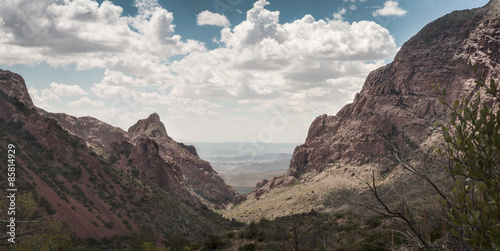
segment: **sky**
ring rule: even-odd
[[[392,61],[400,47],[428,23],[452,11],[479,7],[487,4],[487,0],[322,0],[308,1],[286,0],[116,0],[108,1],[80,0],[4,0],[0,7],[0,68],[22,74],[35,105],[51,112],[62,112],[76,116],[91,116],[126,130],[136,122],[154,112],[159,114],[170,136],[180,142],[262,142],[271,143],[286,142],[299,143],[304,142],[310,123],[321,114],[334,115],[359,92],[369,72]]]

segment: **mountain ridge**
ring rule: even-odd
[[[176,142],[169,136],[165,127],[157,113],[150,114],[147,118],[139,120],[126,131],[120,128],[110,125],[95,118],[87,116],[81,117],[76,117],[62,113],[51,113],[39,108],[37,111],[44,115],[55,119],[60,122],[65,129],[77,136],[85,140],[87,145],[92,148],[93,151],[109,160],[113,157],[119,158],[111,148],[111,143],[116,142],[128,141],[134,145],[142,139],[149,138],[154,140],[158,143],[159,155],[167,162],[174,162],[181,170],[184,185],[189,189],[192,195],[203,201],[207,204],[217,209],[221,209],[233,203],[234,198],[237,194],[237,191],[226,185],[224,181],[210,165],[211,164],[201,159],[198,155],[195,147]],[[187,197],[196,200],[191,195]]]
[[[51,114],[34,106],[21,76],[12,72],[0,70],[0,150],[7,152],[6,148],[8,144],[16,144],[16,185],[20,195],[32,194],[40,208],[41,216],[56,214],[67,223],[78,238],[109,238],[115,235],[131,236],[146,227],[155,241],[164,240],[178,233],[190,238],[197,238],[226,228],[230,223],[204,206],[185,186],[179,166],[175,163],[166,161],[160,156],[158,144],[154,140],[147,138],[138,140],[134,146],[129,141],[127,133],[119,128],[111,126],[92,117],[77,118],[66,114]],[[4,195],[7,183],[0,183],[2,188],[0,194]],[[7,154],[0,155],[0,160],[7,164]],[[1,180],[7,180],[7,172],[2,172],[0,176]]]

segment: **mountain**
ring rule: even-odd
[[[56,119],[67,130],[73,134],[85,140],[87,145],[96,153],[113,162],[121,158],[111,146],[113,143],[130,142],[130,144],[135,145],[143,139],[150,139],[154,140],[158,148],[157,154],[166,162],[179,168],[181,174],[178,176],[183,178],[183,183],[189,190],[193,196],[187,196],[193,200],[197,200],[196,197],[212,207],[217,209],[221,209],[232,203],[234,198],[238,194],[235,190],[225,184],[222,178],[213,169],[208,162],[199,158],[194,147],[177,142],[169,137],[164,125],[161,121],[159,115],[155,113],[151,114],[148,118],[140,120],[129,128],[128,132],[91,117],[76,117],[61,113],[50,113],[40,109],[38,111],[46,116]]]
[[[429,24],[402,46],[393,62],[370,73],[361,90],[355,97],[352,103],[345,106],[334,116],[324,115],[319,116],[311,123],[305,143],[295,149],[288,172],[284,176],[260,182],[252,194],[238,197],[236,202],[246,201],[226,213],[230,216],[250,221],[251,217],[243,212],[250,210],[260,210],[264,217],[273,218],[291,213],[301,213],[316,207],[322,210],[349,210],[353,208],[344,201],[351,196],[360,194],[363,186],[358,179],[365,180],[369,178],[373,169],[381,179],[379,183],[395,188],[400,188],[410,194],[416,185],[397,166],[396,153],[419,163],[430,157],[424,153],[432,152],[432,147],[439,143],[440,131],[435,129],[434,123],[446,123],[449,117],[447,108],[439,103],[438,98],[440,94],[431,84],[437,84],[446,89],[446,100],[453,100],[471,96],[476,90],[474,82],[477,76],[467,63],[469,59],[487,72],[487,78],[498,78],[500,71],[500,0],[493,0],[484,7],[472,10],[457,11],[440,18]],[[304,204],[309,203],[314,198],[312,207]]]
[[[163,123],[161,122],[158,114],[154,113],[147,118],[139,121],[128,129],[128,133],[132,143],[144,138],[148,138],[152,139],[158,143],[160,156],[162,156],[166,161],[170,161],[176,163],[180,167],[186,186],[199,198],[206,203],[209,203],[217,209],[221,209],[232,203],[237,193],[234,189],[226,185],[224,181],[211,166],[210,163],[199,158],[194,147],[185,145],[177,142],[168,136],[167,132]]]
[[[116,142],[128,141],[128,136],[127,132],[117,127],[112,126],[95,118],[89,116],[81,117],[76,117],[62,113],[51,113],[39,108],[37,108],[39,113],[52,118],[58,121],[60,125],[71,133],[85,140],[86,144],[97,154],[102,156],[108,158],[113,154],[109,147],[111,143]]]
[[[23,103],[26,107],[30,109],[35,107],[30,96],[28,91],[24,79],[20,75],[13,73],[9,71],[5,71],[0,69],[0,90],[9,96],[14,97],[19,101]]]
[[[181,234],[189,238],[193,238],[224,230],[229,222],[205,207],[186,187],[180,168],[175,162],[165,160],[160,154],[161,147],[153,139],[143,138],[134,140],[134,144],[130,143],[126,132],[89,117],[77,118],[62,114],[52,114],[41,112],[34,106],[21,76],[12,72],[0,70],[0,141],[0,151],[7,153],[8,144],[15,144],[15,168],[17,196],[32,194],[40,208],[38,214],[41,219],[45,219],[47,215],[57,215],[57,219],[63,219],[73,230],[77,237],[82,239],[89,238],[99,239],[116,235],[135,236],[132,234],[146,231],[151,239],[157,236],[158,240],[164,240],[176,234]],[[1,182],[1,197],[6,197],[7,182]],[[7,154],[0,154],[0,161],[7,163]],[[7,180],[7,172],[0,172],[0,180]],[[6,226],[2,224],[2,239],[7,231]],[[18,240],[22,239],[23,228],[19,228]],[[105,151],[109,155],[101,157],[98,152]]]

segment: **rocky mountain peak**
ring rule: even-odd
[[[128,133],[132,143],[135,144],[141,140],[147,138],[154,140],[158,145],[158,151],[160,156],[166,161],[176,163],[180,168],[186,187],[191,188],[198,197],[203,201],[214,206],[216,208],[223,208],[227,205],[232,203],[234,198],[238,194],[235,190],[225,184],[223,180],[211,166],[207,161],[200,159],[194,146],[190,146],[177,142],[168,136],[163,123],[162,123],[158,114],[154,113],[147,118],[140,120],[134,125],[129,128]]]
[[[496,75],[500,69],[500,37],[499,0],[493,0],[485,7],[472,10],[456,11],[434,21],[429,24],[402,46],[393,62],[370,73],[360,93],[356,95],[352,103],[345,106],[334,116],[321,115],[314,120],[309,130],[305,144],[296,149],[291,162],[289,174],[296,177],[306,171],[321,171],[336,162],[358,165],[369,163],[390,164],[393,147],[401,148],[410,146],[415,149],[433,133],[433,123],[447,121],[448,115],[446,108],[438,103],[438,94],[431,84],[439,84],[446,89],[450,100],[471,95],[474,91],[473,80],[475,75],[467,64],[468,58],[489,71],[490,75]]]
[[[134,144],[139,138],[147,137],[156,138],[154,137],[164,138],[162,137],[170,138],[167,133],[166,129],[164,125],[161,121],[159,115],[156,113],[152,113],[146,119],[142,119],[128,129],[128,133],[131,138]]]
[[[160,116],[155,112],[151,114],[150,114],[147,119],[149,121],[160,121]]]
[[[27,89],[24,79],[18,74],[8,71],[0,69],[0,90],[8,95],[16,98],[20,101],[24,103],[28,108],[35,108],[35,107]]]

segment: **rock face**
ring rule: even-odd
[[[0,90],[8,95],[16,98],[20,101],[24,103],[28,108],[35,108],[31,98],[26,87],[26,85],[23,78],[18,74],[3,70],[0,69]]]
[[[87,146],[92,148],[93,151],[107,159],[115,162],[117,157],[119,160],[122,156],[116,152],[116,145],[112,146],[115,143],[121,143],[125,141],[137,146],[137,144],[145,139],[152,139],[157,143],[158,153],[168,165],[175,165],[176,168],[180,168],[180,174],[174,174],[181,179],[183,184],[194,196],[187,196],[183,195],[178,198],[193,200],[194,203],[198,203],[197,197],[203,201],[218,209],[224,208],[233,202],[234,198],[238,194],[235,190],[225,184],[222,178],[213,169],[208,162],[200,159],[194,146],[190,146],[174,141],[168,134],[158,114],[154,113],[147,118],[140,120],[134,125],[129,128],[128,132],[91,117],[75,117],[62,113],[50,113],[39,109],[39,112],[60,122],[62,126],[70,132],[85,140]],[[161,187],[166,185],[165,180],[157,180],[156,176],[139,176],[147,181],[152,178],[156,184]],[[130,165],[127,167],[121,164],[123,171],[130,171]],[[127,156],[127,161],[133,162],[136,161]],[[142,157],[140,162],[144,164]],[[183,194],[175,192],[175,194]]]
[[[303,174],[309,172],[319,172],[339,164],[346,164],[357,166],[369,163],[384,166],[395,164],[394,150],[417,150],[426,139],[439,132],[433,129],[436,122],[446,123],[448,119],[448,109],[439,103],[438,98],[440,94],[431,84],[437,84],[446,89],[446,99],[450,101],[465,97],[471,97],[476,90],[474,82],[477,76],[468,64],[468,59],[487,71],[487,78],[498,78],[500,74],[500,0],[493,0],[484,7],[472,10],[457,11],[438,19],[424,27],[421,31],[404,44],[396,56],[393,62],[370,73],[361,90],[355,97],[352,103],[345,106],[334,116],[324,115],[318,116],[311,124],[304,144],[296,148],[291,161],[289,170],[285,176],[276,178],[264,185],[260,183],[253,194],[259,196],[281,184],[292,183]]]
[[[83,139],[84,139],[88,147],[91,147],[93,151],[105,157],[109,157],[111,153],[109,150],[110,144],[114,142],[121,142],[128,139],[128,134],[120,128],[112,126],[95,118],[87,116],[85,117],[76,117],[62,113],[50,113],[42,109],[38,109],[39,113],[55,119],[60,122],[61,125],[70,132]]]
[[[128,133],[133,143],[145,138],[151,138],[158,143],[159,153],[167,162],[170,161],[178,165],[182,173],[186,187],[192,190],[194,194],[204,201],[210,203],[217,208],[223,208],[232,203],[237,193],[235,190],[225,184],[223,180],[211,166],[208,162],[199,158],[194,147],[185,145],[177,142],[168,136],[164,125],[160,120],[158,114],[153,113],[146,119],[140,120],[134,125],[129,128]]]
[[[196,201],[187,190],[184,185],[181,170],[175,163],[170,162],[166,162],[159,156],[159,147],[157,143],[151,139],[140,139],[131,150],[129,157],[130,165],[136,169],[140,180],[148,181],[170,192],[180,198],[187,201]]]
[[[473,82],[475,74],[467,64],[468,57],[482,68],[487,69],[490,77],[499,74],[500,21],[496,15],[498,11],[498,1],[494,1],[485,7],[473,10],[454,12],[431,23],[425,27],[416,35],[403,45],[392,63],[370,73],[360,93],[356,95],[353,103],[345,106],[334,116],[323,115],[316,118],[311,125],[305,143],[295,149],[288,174],[297,177],[303,172],[323,170],[335,162],[354,164],[358,165],[368,163],[390,164],[392,160],[387,157],[393,153],[391,145],[398,149],[409,147],[416,149],[431,133],[434,123],[447,121],[448,115],[447,109],[437,101],[439,94],[431,84],[438,84],[446,89],[448,100],[471,96],[475,90]]]

